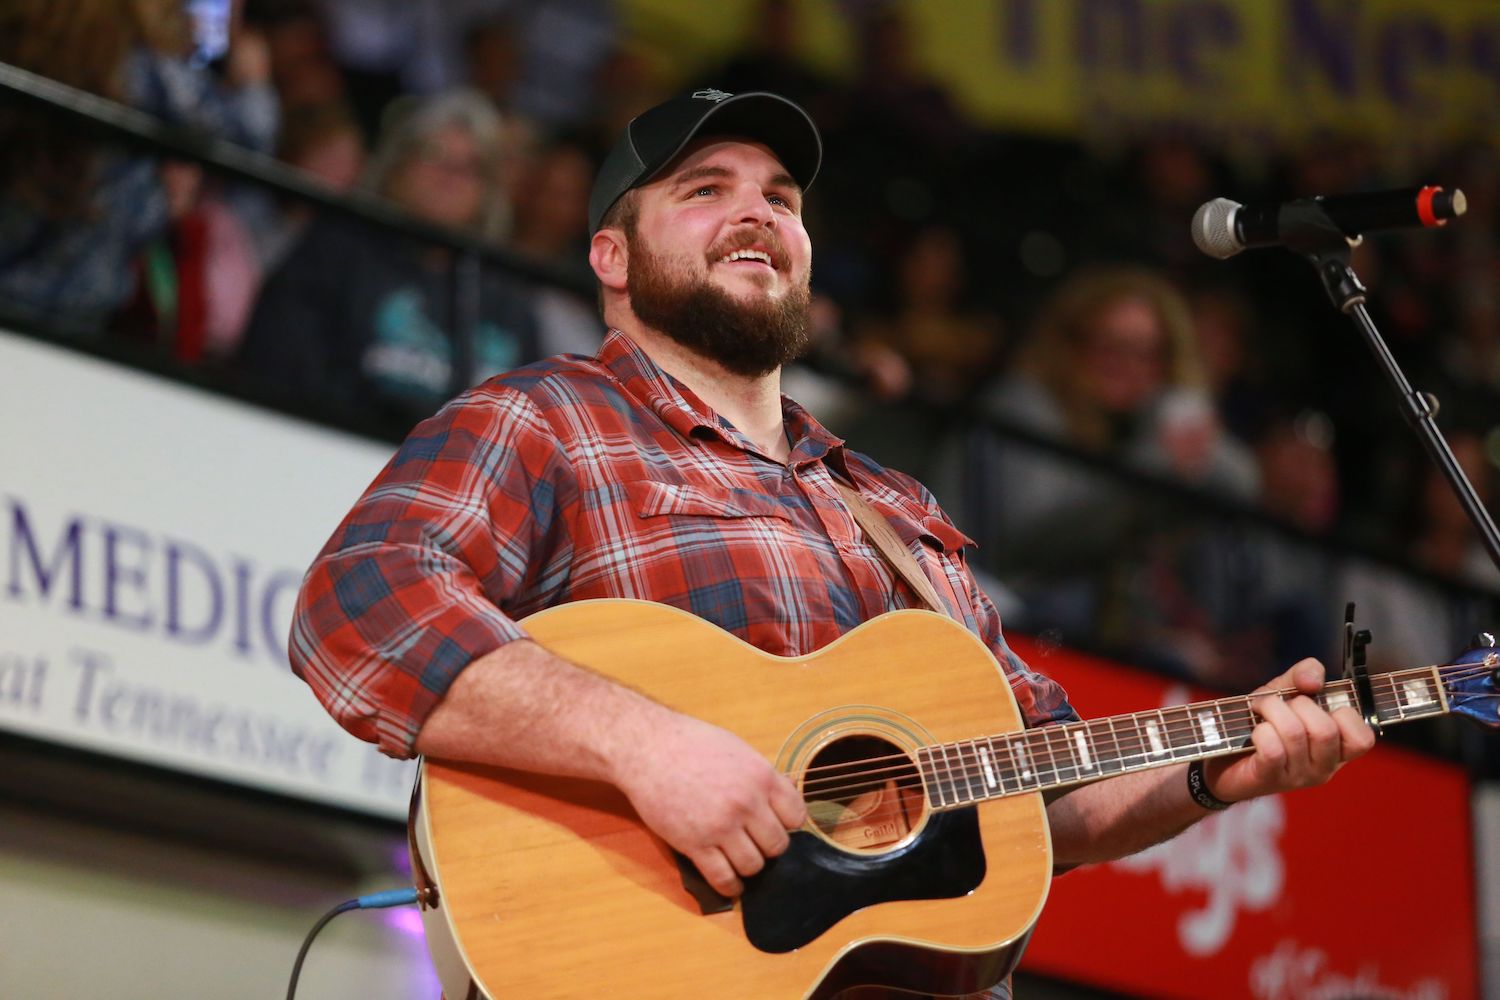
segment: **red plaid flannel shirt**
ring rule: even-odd
[[[614,333],[594,358],[560,357],[496,377],[457,398],[414,430],[335,532],[303,581],[290,640],[291,664],[342,726],[394,756],[409,756],[424,721],[468,662],[526,633],[516,620],[557,603],[593,598],[638,598],[674,605],[708,620],[769,653],[804,656],[880,613],[920,603],[866,539],[834,488],[834,470],[853,482],[911,549],[951,613],[984,641],[1006,670],[1027,725],[1077,718],[1058,684],[1028,669],[1003,641],[998,613],[966,568],[963,550],[968,543],[918,482],[851,451],[790,399],[782,405],[793,453],[785,465],[766,456],[621,334]]]

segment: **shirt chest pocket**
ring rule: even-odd
[[[717,519],[770,518],[790,524],[792,517],[774,498],[755,491],[694,484],[640,481],[625,484],[632,511],[641,519],[668,518],[676,516],[713,518]]]

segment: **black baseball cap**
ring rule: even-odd
[[[640,114],[630,122],[604,162],[594,182],[589,203],[590,232],[597,232],[606,213],[628,191],[648,182],[691,141],[699,136],[724,135],[742,136],[766,144],[804,190],[810,186],[820,167],[822,147],[819,131],[805,110],[786,98],[766,92],[752,92],[735,95],[706,88],[667,101]]]

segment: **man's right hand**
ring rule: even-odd
[[[788,832],[801,826],[808,816],[805,804],[792,782],[731,731],[663,707],[648,736],[620,757],[613,782],[624,791],[645,824],[694,864],[713,889],[725,896],[737,896],[743,889],[742,877],[754,875],[789,845]]]
[[[730,897],[742,891],[740,877],[754,874],[789,845],[788,833],[806,821],[806,807],[794,785],[749,745],[725,729],[675,711],[630,688],[560,658],[530,640],[515,640],[479,658],[461,673],[418,733],[416,751],[438,759],[470,760],[544,773],[608,781],[623,790],[647,827],[688,858],[716,891]]]

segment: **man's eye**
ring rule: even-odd
[[[693,192],[695,196],[706,195],[710,195],[714,193],[716,189],[712,186],[702,186]]]
[[[790,208],[791,206],[790,201],[786,198],[780,195],[773,195],[768,196],[768,199],[772,204],[784,206]]]

